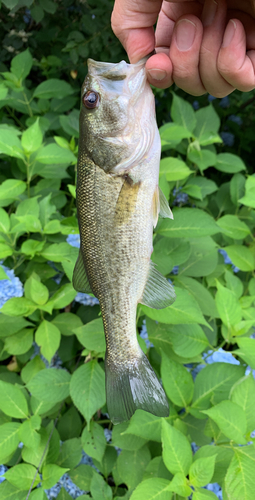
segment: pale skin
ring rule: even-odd
[[[157,53],[148,59],[146,66],[148,79],[151,84],[162,89],[169,87],[175,82],[177,86],[192,95],[198,96],[207,92],[216,97],[224,97],[236,89],[245,92],[255,89],[255,0],[162,0],[115,0],[114,9],[112,15],[112,29],[126,50],[131,63],[135,63],[155,49]],[[156,32],[153,27],[157,21]]]

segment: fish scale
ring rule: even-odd
[[[156,222],[160,210],[158,184],[160,149],[160,139],[155,119],[154,98],[146,79],[144,60],[132,66],[123,61],[119,64],[101,63],[89,60],[89,71],[82,90],[77,187],[77,208],[81,242],[80,252],[74,272],[73,285],[79,291],[92,291],[99,301],[101,309],[106,341],[106,356],[105,360],[107,405],[111,420],[116,423],[128,420],[137,408],[162,416],[167,416],[169,412],[167,398],[147,358],[139,347],[136,330],[136,309],[139,302],[157,308],[168,307],[175,298],[173,289],[166,279],[157,272],[150,260],[152,249],[153,226]],[[161,192],[162,216],[171,217],[171,212]]]

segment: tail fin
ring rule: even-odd
[[[123,370],[117,368],[107,356],[105,361],[106,381],[106,392],[108,412],[112,423],[117,424],[129,420],[134,413],[136,409],[141,409],[160,417],[165,417],[169,416],[169,408],[167,399],[164,391],[145,354],[141,351],[139,358],[135,360],[132,365],[127,366],[123,366]]]

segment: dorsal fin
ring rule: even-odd
[[[84,264],[81,250],[80,248],[78,258],[76,262],[73,274],[73,286],[76,291],[86,293],[92,293],[92,291],[89,283]]]
[[[163,218],[168,218],[173,219],[173,215],[168,203],[168,202],[160,187],[159,188],[159,196],[160,208],[159,215]]]

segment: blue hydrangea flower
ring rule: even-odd
[[[0,280],[0,309],[4,304],[5,302],[14,297],[22,297],[23,295],[23,286],[19,278],[15,276],[14,271],[1,264],[1,266],[5,272],[9,279],[6,279]]]
[[[239,125],[239,126],[243,124],[243,121],[241,117],[235,115],[231,115],[228,117],[228,121],[229,120]]]
[[[140,336],[143,340],[144,339],[147,349],[151,347],[154,347],[152,343],[150,341],[148,337],[148,334],[146,326],[146,320],[143,320],[142,329],[141,327]]]
[[[107,443],[109,443],[111,441],[112,437],[112,431],[110,429],[106,428],[104,428],[104,433]]]
[[[0,485],[4,480],[5,482],[5,477],[3,477],[4,473],[9,469],[4,465],[0,465]]]
[[[78,248],[80,248],[80,235],[78,234],[69,234],[66,239],[67,243],[68,243],[72,246]]]
[[[51,500],[56,499],[62,487],[63,488],[64,488],[70,496],[74,499],[75,499],[84,494],[89,493],[82,490],[77,486],[73,483],[68,474],[64,474],[60,480],[51,488],[47,490],[44,490],[48,499]]]
[[[199,103],[196,99],[195,101],[193,101],[192,105],[194,109],[194,110],[198,110],[200,108]]]
[[[208,491],[212,491],[217,496],[219,500],[222,500],[222,491],[220,485],[217,483],[210,483],[204,488],[208,490]]]
[[[224,258],[225,265],[226,264],[231,264],[232,266],[232,268],[235,274],[236,273],[240,271],[240,269],[238,267],[234,266],[234,265],[229,257],[227,253],[224,249],[220,249],[218,250]]]
[[[209,94],[207,99],[208,99],[209,102],[211,102],[217,98]]]
[[[212,352],[214,351],[207,351],[209,352],[203,354],[203,358],[207,357],[206,358],[206,363],[211,364],[217,362],[221,362],[238,365],[241,363],[229,352],[225,351],[221,348],[219,348],[218,351]],[[208,354],[212,354],[209,357],[208,356],[207,358]]]
[[[179,266],[177,265],[178,266],[174,266],[171,272],[171,274],[176,275],[178,275],[179,270]]]
[[[88,294],[80,292],[78,292],[74,300],[79,303],[86,306],[94,306],[95,304],[99,304],[99,300],[95,297],[92,297]]]
[[[173,205],[175,205],[179,206],[188,202],[188,195],[185,193],[181,193],[182,189],[180,186],[178,189],[174,188],[173,191],[173,196],[174,198]]]
[[[220,135],[222,139],[224,144],[230,147],[232,147],[234,145],[235,139],[234,135],[232,133],[228,132],[221,132]]]
[[[230,97],[226,96],[222,98],[220,102],[220,106],[223,108],[225,108],[229,107],[230,103],[229,98]]]

